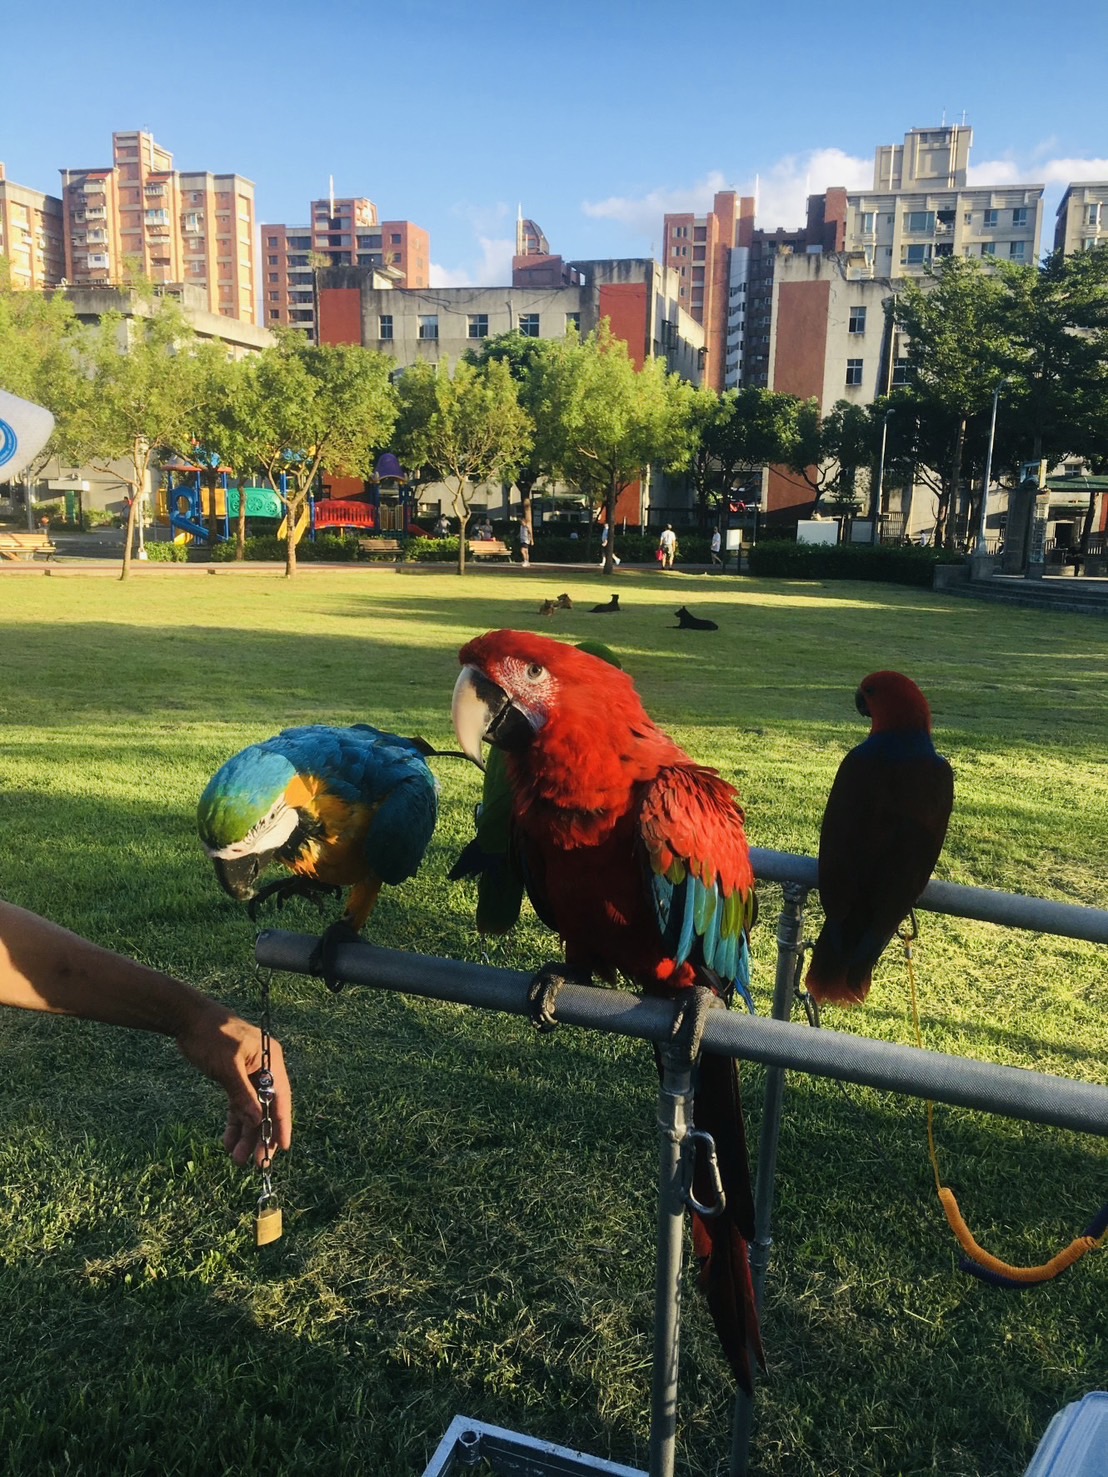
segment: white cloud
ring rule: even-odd
[[[805,223],[807,195],[821,193],[836,185],[853,191],[872,187],[873,160],[854,157],[836,148],[823,148],[800,154],[786,156],[772,164],[767,172],[761,174],[758,183],[757,226],[772,230],[780,226],[792,229]]]
[[[448,267],[432,262],[430,266],[430,282],[432,287],[485,286],[510,285],[512,259],[515,249],[515,239],[479,237],[480,258],[465,265],[454,267]]]
[[[667,213],[703,213],[710,207],[714,193],[729,187],[722,173],[714,171],[695,184],[673,189],[656,189],[641,197],[611,196],[604,200],[593,202],[582,202],[582,213],[591,218],[612,220],[626,227],[632,233],[649,238],[660,233],[663,216]]]
[[[1035,157],[1028,162],[1010,157],[971,165],[967,172],[968,184],[979,186],[1022,184],[1042,184],[1046,186],[1066,185],[1072,182],[1108,180],[1108,158],[1051,158]]]
[[[637,235],[648,239],[659,239],[664,214],[687,212],[701,215],[710,209],[715,192],[731,188],[743,195],[757,195],[757,224],[769,228],[799,226],[805,220],[807,195],[838,185],[852,189],[867,188],[872,179],[872,161],[855,158],[836,148],[825,148],[782,157],[757,176],[748,178],[738,184],[730,183],[720,171],[712,171],[692,185],[655,189],[640,197],[612,196],[603,200],[582,202],[582,213],[591,218],[612,220]]]

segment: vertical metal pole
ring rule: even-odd
[[[784,1068],[768,1067],[766,1073],[755,1188],[755,1238],[749,1249],[755,1298],[760,1313],[772,1242],[772,1216],[776,1163],[783,1103]],[[801,950],[804,905],[808,889],[794,882],[783,884],[783,902],[778,922],[776,975],[772,1015],[775,1020],[788,1020],[791,1014],[797,965]],[[731,1477],[746,1477],[753,1416],[753,1397],[740,1390],[736,1397],[732,1432]]]
[[[667,1044],[659,1046],[662,1075],[658,1100],[659,1162],[654,1335],[648,1477],[671,1477],[674,1472],[680,1326],[680,1282],[685,1204],[682,1148],[692,1111],[691,1063],[686,1052]]]

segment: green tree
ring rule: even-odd
[[[893,308],[896,323],[909,335],[908,368],[912,387],[905,399],[918,430],[915,445],[937,493],[936,542],[949,547],[954,537],[951,516],[962,483],[967,424],[990,408],[994,388],[1020,361],[1011,315],[1005,312],[1006,289],[1002,277],[986,270],[978,259],[946,257],[920,282],[908,283]]]
[[[533,533],[532,498],[536,485],[552,473],[551,444],[541,425],[542,363],[551,341],[530,337],[514,330],[483,341],[481,349],[468,351],[465,361],[480,369],[491,362],[500,361],[506,363],[516,384],[519,403],[531,419],[534,428],[529,449],[515,468],[514,480],[521,498],[521,519]]]
[[[791,428],[793,438],[784,459],[786,465],[812,486],[818,503],[824,496],[843,509],[856,507],[860,499],[857,477],[858,471],[874,462],[880,437],[881,415],[874,408],[839,400],[826,415],[820,416],[815,400],[798,403]],[[785,433],[787,438],[790,429],[786,422]]]
[[[283,478],[287,516],[286,577],[296,573],[296,546],[306,527],[308,499],[322,470],[345,476],[369,475],[375,453],[388,446],[397,417],[398,399],[390,378],[393,362],[384,356],[352,345],[314,345],[295,332],[279,334],[278,343],[248,361],[237,394],[233,426],[239,460],[262,468],[273,490],[281,494]]]
[[[551,438],[552,463],[560,475],[583,490],[589,499],[603,497],[610,534],[605,550],[605,571],[614,570],[616,507],[621,492],[644,476],[655,461],[669,470],[683,470],[692,455],[695,440],[691,416],[695,387],[667,372],[664,359],[648,358],[640,371],[634,367],[626,343],[614,336],[607,318],[584,341],[554,341],[542,363],[541,420]]]
[[[400,413],[396,444],[404,465],[433,472],[436,479],[451,483],[454,512],[460,523],[458,574],[466,572],[467,529],[473,485],[486,481],[512,478],[530,450],[534,423],[519,402],[518,387],[507,362],[493,358],[481,369],[462,359],[451,374],[447,365],[422,361],[405,370],[399,379]]]
[[[12,393],[49,409],[55,417],[55,429],[48,443],[24,474],[26,483],[32,483],[41,469],[54,455],[65,454],[70,421],[82,401],[84,388],[78,349],[80,326],[64,293],[44,293],[13,288],[6,258],[0,258],[0,386]]]
[[[202,480],[209,493],[209,546],[214,547],[217,535],[216,486],[226,470],[238,473],[240,489],[236,534],[236,561],[245,559],[246,497],[243,488],[248,472],[253,471],[253,449],[243,421],[243,409],[247,399],[246,381],[249,371],[247,362],[230,359],[220,345],[212,344],[200,349],[198,371],[202,377],[202,390],[191,421],[191,458],[203,468]]]
[[[121,579],[129,576],[134,552],[136,524],[142,533],[151,464],[159,449],[186,450],[190,443],[190,428],[203,388],[204,376],[195,352],[196,339],[175,299],[156,295],[148,288],[136,290],[136,311],[128,318],[117,312],[105,313],[97,325],[86,330],[79,343],[83,375],[81,400],[69,418],[65,438],[74,460],[86,461],[111,473],[110,462],[128,462],[130,498]]]

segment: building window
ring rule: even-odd
[[[438,315],[418,315],[418,339],[423,340],[438,340],[439,334]]]
[[[928,234],[934,232],[935,214],[931,211],[908,211],[905,217],[905,229],[911,233],[922,234]]]
[[[985,209],[983,216],[983,224],[985,228],[994,228],[998,225],[999,213],[998,209]]]
[[[853,334],[864,334],[866,325],[866,308],[862,306],[855,306],[850,308],[848,326],[848,333]]]
[[[995,255],[996,249],[996,242],[987,242],[982,244],[981,249],[981,253],[982,257]]]
[[[694,246],[693,253],[693,260],[702,262],[706,260],[706,246]]]
[[[575,330],[579,335],[581,323],[581,316],[580,312],[567,312],[565,316],[565,321],[566,331]]]
[[[467,321],[467,336],[471,339],[484,339],[489,335],[488,314],[481,313],[479,314],[469,314]]]
[[[280,278],[278,273],[268,273],[267,278],[268,282],[273,283],[279,282]]]
[[[271,320],[279,319],[279,309],[270,308],[269,311],[269,316]]]
[[[1026,227],[1028,223],[1028,212],[1027,207],[1019,207],[1012,210],[1012,221],[1013,227],[1020,228]]]
[[[275,255],[267,256],[267,265],[272,266],[277,266],[279,263],[279,258]]]
[[[860,229],[863,234],[870,234],[874,232],[875,226],[875,213],[871,211],[864,211],[860,213]]]
[[[379,332],[378,337],[382,340],[393,340],[393,315],[379,315]]]
[[[310,236],[288,236],[286,242],[286,248],[292,250],[310,250],[312,244]]]
[[[268,300],[271,302],[280,302],[280,296],[279,292],[268,292]]]
[[[699,242],[706,242],[707,236],[707,228],[700,226],[694,226],[694,241]]]
[[[536,313],[519,314],[518,323],[518,330],[522,336],[540,338],[540,315]]]
[[[1009,243],[1009,257],[1015,259],[1023,260],[1025,257],[1026,247],[1027,243],[1023,240],[1014,240]]]
[[[391,244],[396,245],[400,245],[402,241],[402,236],[398,233],[391,233]]]
[[[905,357],[896,359],[893,367],[892,382],[892,387],[901,387],[909,384],[909,360]]]
[[[1101,204],[1097,203],[1086,205],[1085,214],[1085,225],[1092,227],[1098,227],[1100,223]]]
[[[922,243],[918,244],[911,244],[905,247],[902,259],[906,265],[921,265],[930,259],[932,249],[930,243]]]
[[[845,383],[847,387],[856,387],[861,386],[863,377],[863,359],[847,359],[846,364],[846,372]]]
[[[267,247],[272,248],[277,248],[279,244],[278,237],[272,236],[267,238]]]
[[[1085,251],[1091,251],[1098,247],[1098,237],[1089,237],[1084,239],[1082,249]]]

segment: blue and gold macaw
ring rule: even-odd
[[[373,912],[382,884],[397,885],[416,873],[433,834],[437,817],[437,785],[423,755],[434,751],[421,740],[402,738],[365,724],[342,728],[317,725],[288,729],[231,757],[212,778],[198,803],[199,836],[224,891],[248,905],[252,918],[260,902],[276,895],[279,907],[293,893],[315,897],[349,888],[343,918],[326,932],[319,962],[328,985],[336,987],[328,957],[335,944],[357,936]],[[259,888],[258,878],[271,862],[295,875]]]

